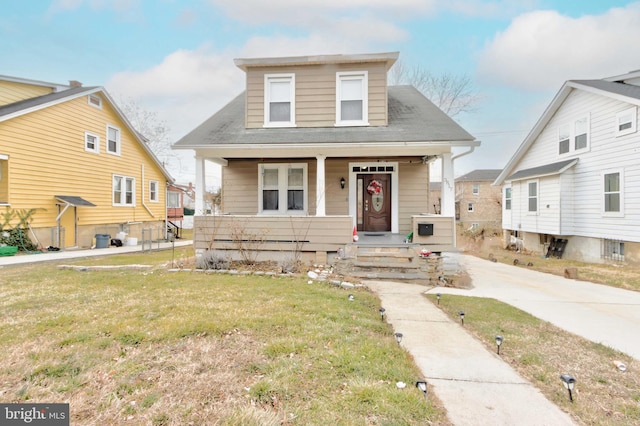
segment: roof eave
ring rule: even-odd
[[[246,72],[249,68],[256,67],[278,67],[283,66],[308,65],[346,63],[381,62],[385,62],[388,69],[396,62],[399,56],[399,52],[387,52],[385,53],[363,54],[317,55],[289,57],[255,58],[238,58],[234,59],[235,65]]]

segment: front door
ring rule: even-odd
[[[76,229],[77,225],[77,214],[75,206],[70,206],[64,213],[60,218],[60,226],[64,231],[61,230],[60,240],[59,242],[61,248],[66,248],[73,247],[77,246],[77,239],[76,241],[77,233]],[[59,207],[60,210],[65,207]]]
[[[357,174],[358,186],[358,216],[357,227],[358,231],[381,232],[391,231],[391,174]]]

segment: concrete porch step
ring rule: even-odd
[[[349,275],[359,278],[373,279],[394,280],[423,280],[428,281],[429,279],[428,275],[423,273],[414,272],[410,273],[406,273],[394,271],[388,271],[384,272],[380,271],[370,271],[352,271]]]
[[[352,264],[356,267],[360,268],[381,269],[419,269],[421,265],[417,263],[403,262],[379,262],[363,261],[357,260]]]

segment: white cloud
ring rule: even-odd
[[[341,15],[349,14],[353,16],[358,16],[369,13],[375,13],[382,17],[408,17],[431,12],[436,8],[437,0],[397,0],[393,1],[385,0],[305,0],[301,4],[300,0],[273,0],[269,1],[259,0],[210,0],[210,3],[220,8],[231,17],[239,21],[255,24],[264,23],[277,23],[309,29],[319,28],[334,17],[338,11]]]
[[[639,67],[640,45],[634,41],[640,39],[640,3],[633,3],[623,8],[613,8],[601,15],[589,15],[576,18],[567,17],[555,11],[537,11],[518,16],[505,31],[497,34],[493,40],[486,45],[480,55],[478,63],[478,72],[480,79],[489,82],[517,87],[532,91],[558,89],[567,79],[580,79],[601,78],[624,73]]]

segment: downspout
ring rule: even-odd
[[[142,204],[143,206],[151,216],[155,218],[155,216],[148,206],[145,204],[144,197],[145,177],[145,173],[144,164],[142,164],[141,167],[142,179],[142,183],[141,188],[142,186],[141,196]]]

